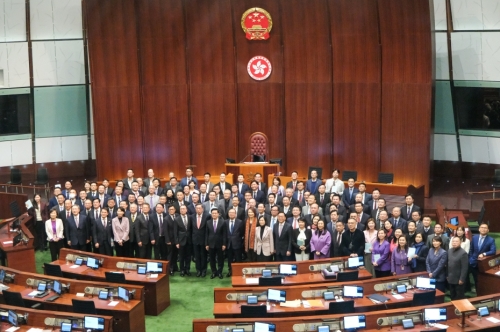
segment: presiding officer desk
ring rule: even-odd
[[[83,322],[85,316],[92,316],[102,318],[104,319],[104,332],[112,332],[112,321],[113,317],[100,315],[90,315],[67,312],[58,312],[32,309],[10,306],[2,304],[0,307],[0,311],[6,311],[11,310],[17,313],[18,317],[24,316],[26,319],[25,323],[19,323],[19,329],[15,331],[24,332],[29,330],[32,328],[54,331],[60,331],[61,322],[71,323],[74,331],[79,330],[83,330]],[[2,320],[1,324],[0,331],[6,331],[11,325],[7,322]]]
[[[259,306],[265,304],[267,297],[266,292],[268,288],[286,291],[286,299],[289,301],[298,300],[317,300],[321,302],[322,307],[316,307],[306,308],[302,305],[297,308],[284,307],[279,305],[273,306],[268,311],[269,316],[274,317],[325,314],[329,307],[329,301],[323,300],[323,293],[327,291],[332,291],[336,295],[342,295],[343,286],[361,286],[365,289],[363,298],[358,298],[354,299],[355,312],[361,312],[379,310],[390,308],[409,307],[413,299],[413,293],[422,291],[414,289],[408,289],[407,293],[399,294],[404,298],[397,298],[392,295],[390,290],[395,288],[398,285],[415,286],[417,277],[428,277],[428,273],[424,272],[359,281],[341,282],[332,285],[331,283],[308,285],[264,287],[263,286],[230,288],[214,288],[214,318],[233,318],[240,317],[241,313],[241,304],[246,305],[246,299],[248,295],[258,295]],[[366,295],[376,294],[377,293],[390,299],[385,304],[372,302]],[[444,294],[437,289],[435,303],[444,303]],[[350,300],[345,297],[344,300]]]
[[[321,273],[322,270],[336,264],[340,269],[346,272],[355,271],[355,269],[343,269],[347,264],[348,257],[337,257],[327,259],[302,261],[296,262],[292,261],[280,262],[254,262],[232,263],[232,287],[243,287],[247,286],[258,285],[258,279],[262,274],[262,270],[267,269],[271,269],[274,276],[279,273],[279,264],[292,264],[297,265],[297,275],[291,276],[286,276],[282,282],[283,285],[294,285],[331,282],[336,282],[336,279],[325,279]],[[358,280],[372,279],[372,275],[363,267],[358,270]]]
[[[500,293],[468,299],[476,307],[488,306],[491,315],[478,320],[476,312],[467,313],[465,322],[469,327],[462,328],[457,325],[462,321],[462,316],[451,302],[407,308],[401,308],[378,311],[367,311],[361,314],[366,315],[366,328],[358,330],[365,332],[406,331],[410,332],[417,331],[432,331],[439,328],[431,326],[427,328],[422,319],[424,308],[445,308],[447,313],[447,320],[438,323],[449,326],[446,332],[471,331],[498,331],[500,323],[491,321],[490,319],[500,320],[500,314],[497,309]],[[343,330],[342,317],[360,315],[358,314],[336,314],[317,316],[308,316],[281,318],[240,318],[218,319],[193,319],[193,332],[208,332],[229,331],[233,328],[243,328],[245,332],[253,331],[252,326],[254,322],[262,322],[276,324],[276,332],[287,331],[302,332],[311,331],[317,331],[318,326],[329,325],[329,331]],[[415,324],[414,328],[403,329],[401,321],[406,318],[411,318]]]
[[[118,331],[137,332],[141,332],[145,331],[144,295],[144,287],[138,285],[128,284],[111,284],[106,282],[84,281],[56,277],[20,271],[4,267],[6,275],[14,275],[14,281],[9,283],[4,282],[5,286],[9,287],[7,290],[20,293],[27,304],[41,303],[44,310],[68,312],[73,312],[72,299],[85,300],[93,301],[98,315],[102,315],[113,316],[113,330]],[[64,285],[69,285],[69,292],[65,294],[64,289],[60,297],[52,302],[46,302],[47,298],[55,294],[52,290],[46,297],[38,298],[28,295],[32,292],[36,290],[39,281],[51,281],[57,280]],[[119,286],[123,287],[131,292],[135,292],[135,297],[128,302],[120,301],[116,295],[114,300],[118,302],[115,306],[110,306],[110,300],[98,300],[98,292],[111,287],[117,288]],[[5,302],[2,295],[2,302]],[[117,294],[116,289],[114,294]]]
[[[60,250],[59,260],[53,262],[50,264],[59,265],[65,277],[84,280],[101,281],[106,281],[105,272],[120,272],[124,273],[127,284],[140,285],[144,287],[145,295],[145,311],[146,315],[158,315],[170,305],[170,297],[168,265],[167,261],[152,260],[133,258],[109,256],[64,248]],[[144,274],[137,274],[137,263],[142,264],[146,264],[146,262],[157,262],[162,263],[162,273],[158,273],[156,278],[151,278]],[[67,262],[73,262],[78,257],[92,257],[103,261],[102,266],[97,270],[87,269],[85,265],[77,268],[71,268],[72,264],[67,264]]]

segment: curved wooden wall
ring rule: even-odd
[[[241,160],[248,152],[248,137],[252,132],[263,131],[270,140],[270,158],[283,158],[285,172],[296,170],[304,176],[309,166],[321,166],[326,177],[332,168],[358,170],[358,179],[375,181],[379,172],[394,172],[396,183],[428,186],[429,178],[432,96],[432,55],[430,10],[428,1],[374,0],[217,0],[84,0],[91,70],[98,178],[122,179],[126,168],[133,167],[141,175],[150,167],[163,177],[170,171],[183,174],[184,165],[195,164],[197,174],[209,171],[215,174],[222,171],[225,156]],[[241,14],[252,6],[266,9],[274,19],[271,37],[266,41],[247,41],[241,27]],[[273,73],[266,81],[256,82],[245,71],[249,59],[256,55],[266,56],[273,63]]]

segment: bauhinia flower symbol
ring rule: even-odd
[[[264,69],[268,68],[267,67],[264,63],[263,65],[260,60],[256,63],[258,64],[252,65],[252,66],[254,70],[254,74],[258,74],[263,75],[264,73]]]

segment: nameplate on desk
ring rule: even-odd
[[[255,285],[259,284],[259,278],[245,278],[245,283],[248,284],[254,285],[255,283]]]
[[[319,321],[317,322],[313,322],[294,324],[293,327],[293,331],[296,332],[302,332],[317,331],[318,327],[321,326],[329,326],[329,331],[334,330],[334,331],[343,329],[342,328],[341,323],[340,321],[328,322]]]
[[[4,245],[7,244],[13,244],[13,241],[4,241],[3,243]]]
[[[246,293],[240,292],[237,293],[227,293],[226,295],[226,299],[229,301],[241,301],[245,302],[246,301],[248,296],[254,295],[258,297],[258,301],[266,301],[268,296],[261,293],[252,293],[244,292]]]

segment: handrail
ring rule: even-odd
[[[497,192],[494,190],[490,191],[486,191],[476,192],[467,191],[468,196],[469,195],[478,194],[495,193]]]

